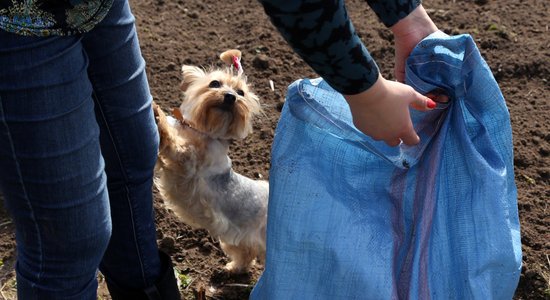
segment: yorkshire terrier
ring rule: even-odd
[[[266,225],[269,184],[263,180],[253,180],[235,172],[228,154],[229,146],[232,140],[245,138],[252,130],[252,118],[261,111],[258,97],[251,91],[242,72],[240,61],[241,53],[237,50],[228,50],[220,55],[221,60],[231,65],[225,69],[215,69],[208,72],[198,67],[184,65],[182,69],[183,79],[180,86],[185,95],[181,106],[173,111],[173,117],[167,116],[155,102],[153,106],[160,136],[160,144],[155,183],[163,199],[182,221],[195,228],[205,228],[214,238],[219,238],[222,249],[231,260],[225,267],[229,271],[238,273],[246,272],[255,261],[263,262],[265,255]]]

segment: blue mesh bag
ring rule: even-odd
[[[410,111],[414,126],[421,139],[421,144],[410,147],[403,145],[391,148],[364,135],[354,127],[348,105],[343,98],[321,79],[295,81],[290,87],[274,139],[270,175],[270,199],[268,212],[267,253],[264,272],[251,293],[252,299],[512,299],[518,281],[521,267],[521,247],[517,205],[517,193],[514,180],[512,136],[509,115],[504,99],[489,68],[469,35],[450,36],[437,32],[424,39],[413,51],[407,62],[407,83],[422,93],[442,89],[451,100],[430,112]]]

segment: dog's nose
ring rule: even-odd
[[[229,105],[230,105],[234,104],[236,100],[236,96],[234,94],[230,93],[226,93],[223,100],[224,104]]]

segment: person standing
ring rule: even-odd
[[[16,275],[18,299],[97,299],[97,269],[103,273],[113,299],[181,299],[169,256],[158,251],[153,211],[152,180],[158,149],[158,134],[151,107],[152,102],[133,18],[128,2],[124,0],[33,0],[29,1],[0,0],[0,186],[5,198],[5,204],[15,222],[17,249]]]

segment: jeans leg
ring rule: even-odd
[[[35,38],[18,36],[0,30],[0,187],[5,197],[6,206],[14,220],[16,228],[17,252],[16,274],[17,272],[18,299],[96,299],[97,283],[96,277],[98,265],[104,254],[111,232],[111,223],[103,161],[99,144],[99,129],[95,117],[91,85],[86,74],[87,60],[79,37],[67,37]]]
[[[83,38],[83,44],[90,60],[88,72],[93,86],[97,117],[101,130],[101,149],[106,162],[106,168],[113,226],[111,240],[100,267],[108,282],[122,288],[141,289],[153,285],[160,275],[161,267],[156,240],[156,232],[153,213],[152,184],[153,172],[158,150],[159,138],[151,107],[152,97],[149,90],[145,70],[145,62],[141,55],[134,24],[134,18],[126,1],[115,0],[112,9],[103,21]]]

